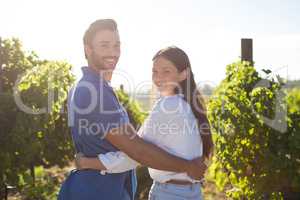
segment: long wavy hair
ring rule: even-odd
[[[194,115],[199,123],[199,127],[201,136],[203,143],[203,155],[208,158],[213,150],[213,145],[212,138],[209,121],[208,121],[205,103],[204,99],[200,91],[198,90],[191,67],[190,61],[186,53],[181,49],[175,46],[171,46],[161,50],[157,52],[154,56],[152,60],[162,57],[172,62],[179,72],[187,71],[187,78],[179,83],[179,86],[175,88],[175,93],[182,93],[185,101],[189,104]]]

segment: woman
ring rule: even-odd
[[[160,50],[153,58],[152,79],[160,94],[160,98],[155,104],[151,112],[138,132],[138,135],[147,141],[151,142],[170,153],[186,159],[191,159],[202,156],[208,159],[212,151],[213,145],[203,100],[200,93],[197,89],[189,59],[186,53],[177,47],[171,47]],[[149,172],[153,182],[149,195],[149,199],[161,200],[192,199],[202,199],[201,188],[200,182],[192,179],[185,173],[176,173],[149,168]],[[106,154],[100,154],[98,159],[94,158],[77,157],[77,163],[80,168],[96,168],[102,170],[102,173],[120,173],[135,168],[138,164],[122,152],[110,152]],[[100,159],[102,165],[96,165],[95,162],[99,163]]]

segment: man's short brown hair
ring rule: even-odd
[[[118,31],[117,27],[117,23],[112,19],[99,19],[101,20],[96,20],[96,21],[92,23],[86,31],[83,38],[84,45],[90,45],[91,43],[91,42],[98,31],[105,30]]]

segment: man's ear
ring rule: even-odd
[[[87,44],[85,44],[84,47],[84,51],[86,59],[87,59],[90,54],[91,54],[92,50],[92,48]]]
[[[186,68],[184,71],[183,69],[182,73],[181,71],[179,77],[180,81],[186,80],[188,78],[189,72]]]

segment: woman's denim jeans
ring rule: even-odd
[[[191,185],[179,185],[166,183],[162,183],[156,182],[154,180],[154,182],[149,193],[149,200],[203,200],[201,189],[201,185],[202,184],[198,183]]]

